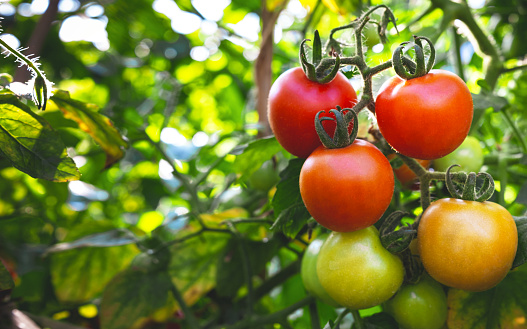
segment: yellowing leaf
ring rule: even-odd
[[[58,91],[50,98],[59,108],[63,113],[65,118],[73,120],[78,124],[79,128],[89,134],[104,151],[106,154],[106,160],[105,167],[107,168],[121,159],[124,155],[124,149],[128,147],[128,143],[124,139],[117,129],[116,130],[109,118],[97,112],[99,108],[93,104],[88,104],[75,100],[71,99],[68,93],[64,91]]]
[[[507,329],[525,328],[526,324],[527,305],[523,304],[524,297],[527,293],[527,267],[521,266],[510,272],[506,278],[499,284],[495,287],[487,291],[475,293],[454,289],[449,289],[448,296],[449,313],[447,322],[448,328],[471,329]]]

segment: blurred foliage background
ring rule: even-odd
[[[269,230],[275,219],[271,199],[280,172],[291,157],[270,136],[264,107],[270,83],[284,70],[298,65],[298,45],[318,30],[324,40],[332,28],[350,22],[366,8],[381,1],[341,0],[152,0],[37,0],[27,1],[13,0],[0,4],[2,39],[15,47],[30,47],[24,53],[38,55],[48,78],[75,99],[97,105],[129,143],[123,159],[107,169],[105,153],[89,135],[69,120],[52,104],[41,115],[57,129],[82,175],[80,182],[56,183],[35,179],[15,169],[0,156],[0,257],[14,273],[16,285],[8,306],[25,311],[41,326],[55,328],[134,328],[225,327],[249,316],[271,317],[269,328],[310,328],[307,296],[298,275],[299,258],[309,238],[306,233],[313,223],[305,220],[285,233]],[[382,46],[373,28],[366,29],[367,58],[374,65],[389,59],[395,47],[415,34],[432,38],[438,54],[435,67],[454,71],[465,80],[474,96],[477,117],[471,131],[485,150],[485,170],[493,175],[498,186],[494,198],[517,217],[525,213],[527,202],[526,134],[527,130],[527,60],[527,2],[520,0],[478,0],[456,3],[445,0],[382,1],[393,9],[398,25],[389,30],[388,43]],[[524,301],[505,303],[488,313],[481,304],[471,310],[493,324],[525,318],[526,310]],[[418,213],[418,193],[397,187],[395,205]],[[0,70],[23,82],[29,79],[25,67],[18,68],[9,56],[0,62]],[[337,310],[318,302],[321,325],[337,316]],[[345,72],[359,94],[362,82],[353,69]],[[516,278],[509,291],[523,292],[527,287],[524,278]],[[394,71],[387,70],[373,80],[375,91]],[[454,307],[450,318],[470,326],[470,317],[459,320]],[[343,32],[338,39],[352,44],[352,36]],[[374,121],[364,112],[360,120],[367,126]],[[434,189],[434,197],[445,195],[441,184]],[[364,316],[379,312],[379,308],[362,312]],[[457,296],[459,304],[469,298]]]

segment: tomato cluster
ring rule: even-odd
[[[465,169],[479,171],[483,163],[483,153],[478,141],[468,135],[473,118],[473,100],[466,85],[456,74],[443,70],[432,70],[429,62],[423,72],[424,56],[413,68],[397,56],[399,49],[394,54],[394,67],[398,75],[383,83],[375,100],[368,103],[369,95],[357,102],[356,92],[340,72],[329,82],[312,81],[307,70],[310,66],[303,62],[303,67],[286,71],[275,81],[269,97],[269,122],[278,142],[291,154],[305,159],[299,175],[299,190],[304,205],[315,221],[331,234],[317,237],[306,249],[301,268],[302,280],[307,291],[332,306],[359,310],[382,304],[402,328],[441,328],[446,321],[447,305],[445,290],[449,287],[473,291],[487,290],[499,283],[511,269],[518,243],[516,224],[506,209],[492,202],[484,202],[483,193],[469,193],[471,188],[475,191],[475,174],[469,175],[462,197],[470,200],[451,198],[425,203],[421,200],[424,210],[408,232],[417,238],[416,242],[417,258],[425,270],[418,280],[411,279],[406,270],[408,260],[386,244],[375,225],[392,203],[396,177],[404,188],[410,188],[419,180],[429,182],[430,173],[426,169],[433,163],[436,171],[440,170],[451,186],[450,164],[461,163]],[[356,113],[367,107],[375,114],[378,131],[371,134],[379,144],[356,138],[358,124]],[[412,169],[406,165],[392,167],[389,161],[395,158],[394,150]],[[411,67],[410,73],[402,74],[397,65]],[[421,41],[416,37],[416,45],[421,47]],[[488,179],[483,186],[490,187]]]

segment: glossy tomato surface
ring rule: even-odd
[[[316,238],[309,244],[304,253],[301,265],[301,278],[305,288],[307,291],[327,304],[336,307],[341,306],[329,296],[320,283],[317,273],[316,266],[321,246],[327,238],[329,234],[325,234]]]
[[[376,99],[376,115],[379,128],[382,134],[387,141],[397,152],[413,158],[430,160],[442,157],[455,150],[463,141],[469,132],[473,115],[473,103],[470,91],[462,79],[450,72],[443,70],[432,70],[423,77],[405,80],[397,76],[391,78],[383,84]]]
[[[318,255],[317,268],[318,277],[326,292],[338,303],[345,307],[356,310],[380,305],[394,295],[403,282],[404,270],[402,263],[399,257],[388,252],[381,244],[378,231],[373,225],[362,230],[345,233],[335,232],[331,233],[322,246]]]
[[[453,168],[453,171],[479,172],[484,162],[484,157],[483,150],[478,139],[472,136],[468,136],[459,147],[451,153],[441,158],[434,160],[434,168],[438,171],[446,171],[451,165],[458,164],[460,167]]]
[[[273,84],[270,90],[268,109],[268,117],[271,128],[278,142],[290,153],[301,158],[307,158],[321,143],[315,129],[314,121],[316,113],[322,110],[327,111],[335,109],[337,105],[343,108],[350,108],[357,103],[357,94],[345,76],[340,71],[330,83],[322,84],[309,80],[299,66],[286,71],[279,76]],[[324,121],[323,125],[330,136],[333,136],[335,125],[334,121]]]
[[[389,300],[383,305],[385,311],[392,315],[402,329],[438,329],[442,328],[446,321],[448,312],[447,299],[445,292],[440,284],[427,275],[423,275],[419,282],[415,284],[407,284],[402,286],[393,298]]]
[[[321,225],[333,231],[346,232],[362,229],[371,225],[378,221],[390,204],[394,189],[394,178],[393,171],[388,160],[376,147],[367,141],[355,140],[353,144],[344,148],[330,149],[321,146],[314,151],[304,163],[300,173],[300,193],[306,207],[313,218]]]
[[[492,202],[480,202],[446,198],[433,202],[422,215],[418,228],[418,244],[421,260],[426,270],[432,278],[443,284],[454,288],[471,291],[482,291],[490,289],[499,283],[507,274],[510,270],[515,257],[518,243],[517,227],[510,213],[502,206]]]

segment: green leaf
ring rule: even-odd
[[[389,329],[398,328],[396,321],[389,314],[384,312],[380,312],[368,317],[363,317],[363,326],[360,328],[368,329]],[[355,323],[352,327],[354,329],[359,328]]]
[[[15,287],[13,279],[12,279],[11,275],[1,260],[0,262],[0,292],[7,290],[13,289]]]
[[[492,289],[482,292],[475,293],[454,289],[449,289],[448,296],[449,313],[447,322],[448,328],[459,328],[463,329],[482,328],[490,329],[505,328],[516,328],[518,319],[524,319],[527,314],[527,301],[524,299],[527,294],[527,267],[524,266],[510,272],[502,282]]]
[[[480,110],[485,110],[489,108],[493,108],[496,112],[500,111],[509,104],[507,99],[503,97],[491,94],[481,93],[479,94],[472,94],[474,109],[475,111]]]
[[[156,311],[171,303],[173,299],[171,291],[172,287],[172,283],[169,275],[165,272],[150,273],[142,271],[135,271],[129,269],[116,276],[107,286],[102,296],[100,317],[102,329],[127,329],[132,328],[135,323],[149,317]]]
[[[173,256],[169,265],[169,272],[187,304],[191,306],[209,291],[215,287],[216,283],[216,267],[220,256],[231,234],[204,233],[197,238],[190,239],[178,244],[171,248],[171,252]],[[178,238],[190,233],[187,231],[177,235]]]
[[[28,107],[22,103],[13,94],[0,94],[0,155],[9,160],[14,167],[31,176],[57,182],[65,182],[80,179],[80,174],[72,159],[68,155],[65,146],[57,133],[46,120],[30,111]]]
[[[120,246],[135,243],[138,241],[133,233],[125,229],[117,229],[101,233],[97,233],[92,235],[86,236],[77,240],[70,242],[66,242],[57,244],[47,249],[46,253],[50,253],[63,251],[80,248],[89,247],[105,247]]]
[[[311,217],[304,204],[300,194],[299,181],[300,171],[305,160],[296,158],[290,160],[288,166],[280,173],[281,181],[277,184],[277,189],[273,197],[272,204],[276,220],[271,229],[281,231],[289,237],[294,237],[304,226]]]
[[[513,263],[512,268],[515,268],[527,262],[527,216],[522,217],[514,217],[518,232],[518,247],[517,251],[516,256]]]
[[[247,281],[244,272],[244,267],[247,261],[251,274],[257,274],[264,270],[267,263],[271,258],[275,256],[280,246],[276,238],[266,242],[243,239],[232,238],[227,245],[223,252],[218,259],[216,279],[216,290],[219,296],[232,298],[236,296],[238,291]]]
[[[90,247],[73,249],[51,254],[51,276],[57,297],[60,301],[67,302],[85,302],[95,297],[102,292],[105,286],[117,273],[121,271],[129,265],[134,257],[139,253],[136,245],[126,245],[107,247]],[[83,225],[78,226],[71,230],[67,238],[68,241],[78,241],[81,237],[96,233],[105,232],[114,228],[109,225],[91,221]]]
[[[519,203],[525,205],[527,205],[527,183],[524,183],[521,187],[518,193],[516,198],[515,203]]]
[[[281,231],[287,236],[292,238],[296,237],[296,236],[307,223],[311,216],[303,203],[297,203],[282,211],[275,221],[270,230],[277,231]]]
[[[236,173],[242,173],[241,179],[248,177],[261,167],[264,162],[270,159],[274,155],[283,149],[277,141],[275,137],[270,137],[268,138],[263,138],[249,143],[242,153],[236,157],[233,166]]]
[[[57,91],[50,99],[58,106],[63,113],[65,117],[74,121],[78,124],[79,128],[89,134],[104,151],[106,155],[105,169],[109,167],[113,164],[121,159],[124,155],[124,149],[128,147],[128,144],[119,132],[108,118],[98,112],[99,108],[96,105],[84,103],[70,98],[69,93],[64,91]]]

